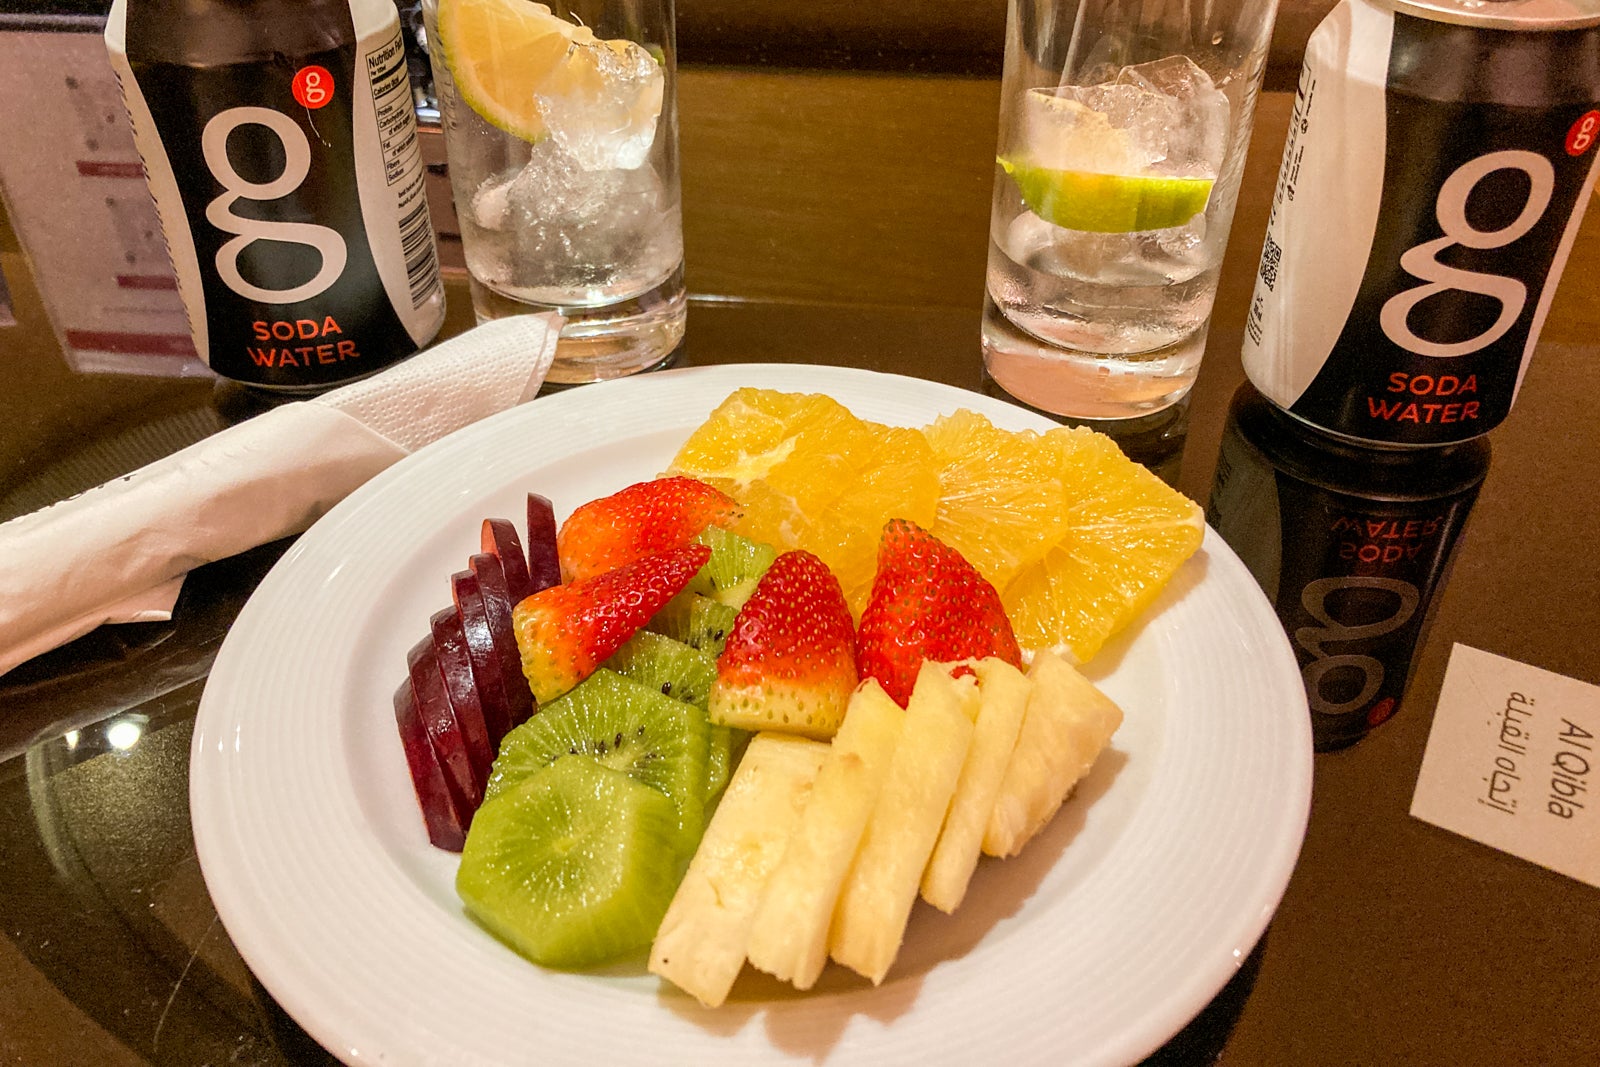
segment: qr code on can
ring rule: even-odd
[[[1282,250],[1268,233],[1265,238],[1259,271],[1259,275],[1263,283],[1269,291],[1273,291],[1278,278],[1279,268],[1282,256]]]

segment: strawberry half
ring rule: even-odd
[[[513,611],[513,625],[523,670],[536,700],[542,704],[559,696],[584,679],[634,634],[706,564],[711,549],[699,544],[692,544],[641,559],[599,575],[546,589],[520,602]]]
[[[1021,662],[1019,647],[997,591],[960,553],[908,520],[893,519],[885,525],[879,548],[877,572],[867,606],[863,609],[857,639],[857,658],[861,679],[875,678],[903,708],[907,704],[923,660],[943,663],[970,658],[998,657],[1017,667]]]
[[[716,488],[692,478],[674,476],[635,484],[616,493],[580,506],[563,522],[557,540],[562,572],[567,581],[575,581],[619,567],[640,558],[686,545],[709,525],[730,525],[743,514],[737,502]]]
[[[837,731],[857,681],[852,618],[838,581],[825,563],[809,552],[797,550],[779,555],[738,613],[717,663],[717,677],[711,690],[708,715],[713,722],[750,730],[769,729],[828,739]]]

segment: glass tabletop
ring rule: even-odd
[[[1494,462],[1419,652],[1401,713],[1351,749],[1317,756],[1312,818],[1298,868],[1268,932],[1213,1003],[1150,1062],[1178,1064],[1586,1062],[1600,1044],[1592,993],[1600,984],[1600,914],[1594,889],[1414,820],[1406,814],[1451,645],[1458,642],[1599,682],[1600,574],[1591,539],[1600,522],[1600,432],[1581,384],[1596,357],[1600,302],[1588,280],[1600,263],[1600,224],[1590,212],[1512,418],[1492,435]],[[234,950],[208,899],[191,838],[186,777],[190,737],[206,673],[234,616],[289,541],[197,569],[186,582],[173,621],[104,628],[0,677],[0,1044],[0,1062],[24,1064],[312,1064],[333,1061],[272,1001]],[[1001,395],[983,377],[977,342],[997,85],[985,76],[687,69],[682,84],[686,242],[692,306],[680,365],[769,361],[863,366]],[[258,410],[248,394],[187,373],[131,374],[73,366],[51,328],[20,243],[8,228],[0,240],[15,326],[0,326],[0,519],[115,476]],[[1238,354],[1251,279],[1290,106],[1286,93],[1264,97],[1205,362],[1189,401],[1163,415],[1109,428],[1130,453],[1197,500],[1208,498],[1229,400],[1243,380]],[[471,325],[465,285],[450,279],[448,333]]]

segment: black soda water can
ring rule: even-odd
[[[1600,0],[1341,0],[1314,32],[1308,44],[1247,324],[1242,360],[1251,382],[1274,403],[1310,424],[1356,439],[1392,445],[1433,445],[1462,441],[1485,433],[1506,418],[1545,319],[1600,165]]]
[[[1314,747],[1321,752],[1352,744],[1399,709],[1413,658],[1455,546],[1488,468],[1491,448],[1485,438],[1429,449],[1370,449],[1311,427],[1285,414],[1245,383],[1232,399],[1206,518],[1246,564],[1272,602],[1300,663],[1311,711]]]
[[[319,389],[368,375],[415,352],[435,335],[443,319],[444,304],[398,11],[389,0],[114,0],[105,35],[177,276],[197,352],[219,375],[268,389]]]

